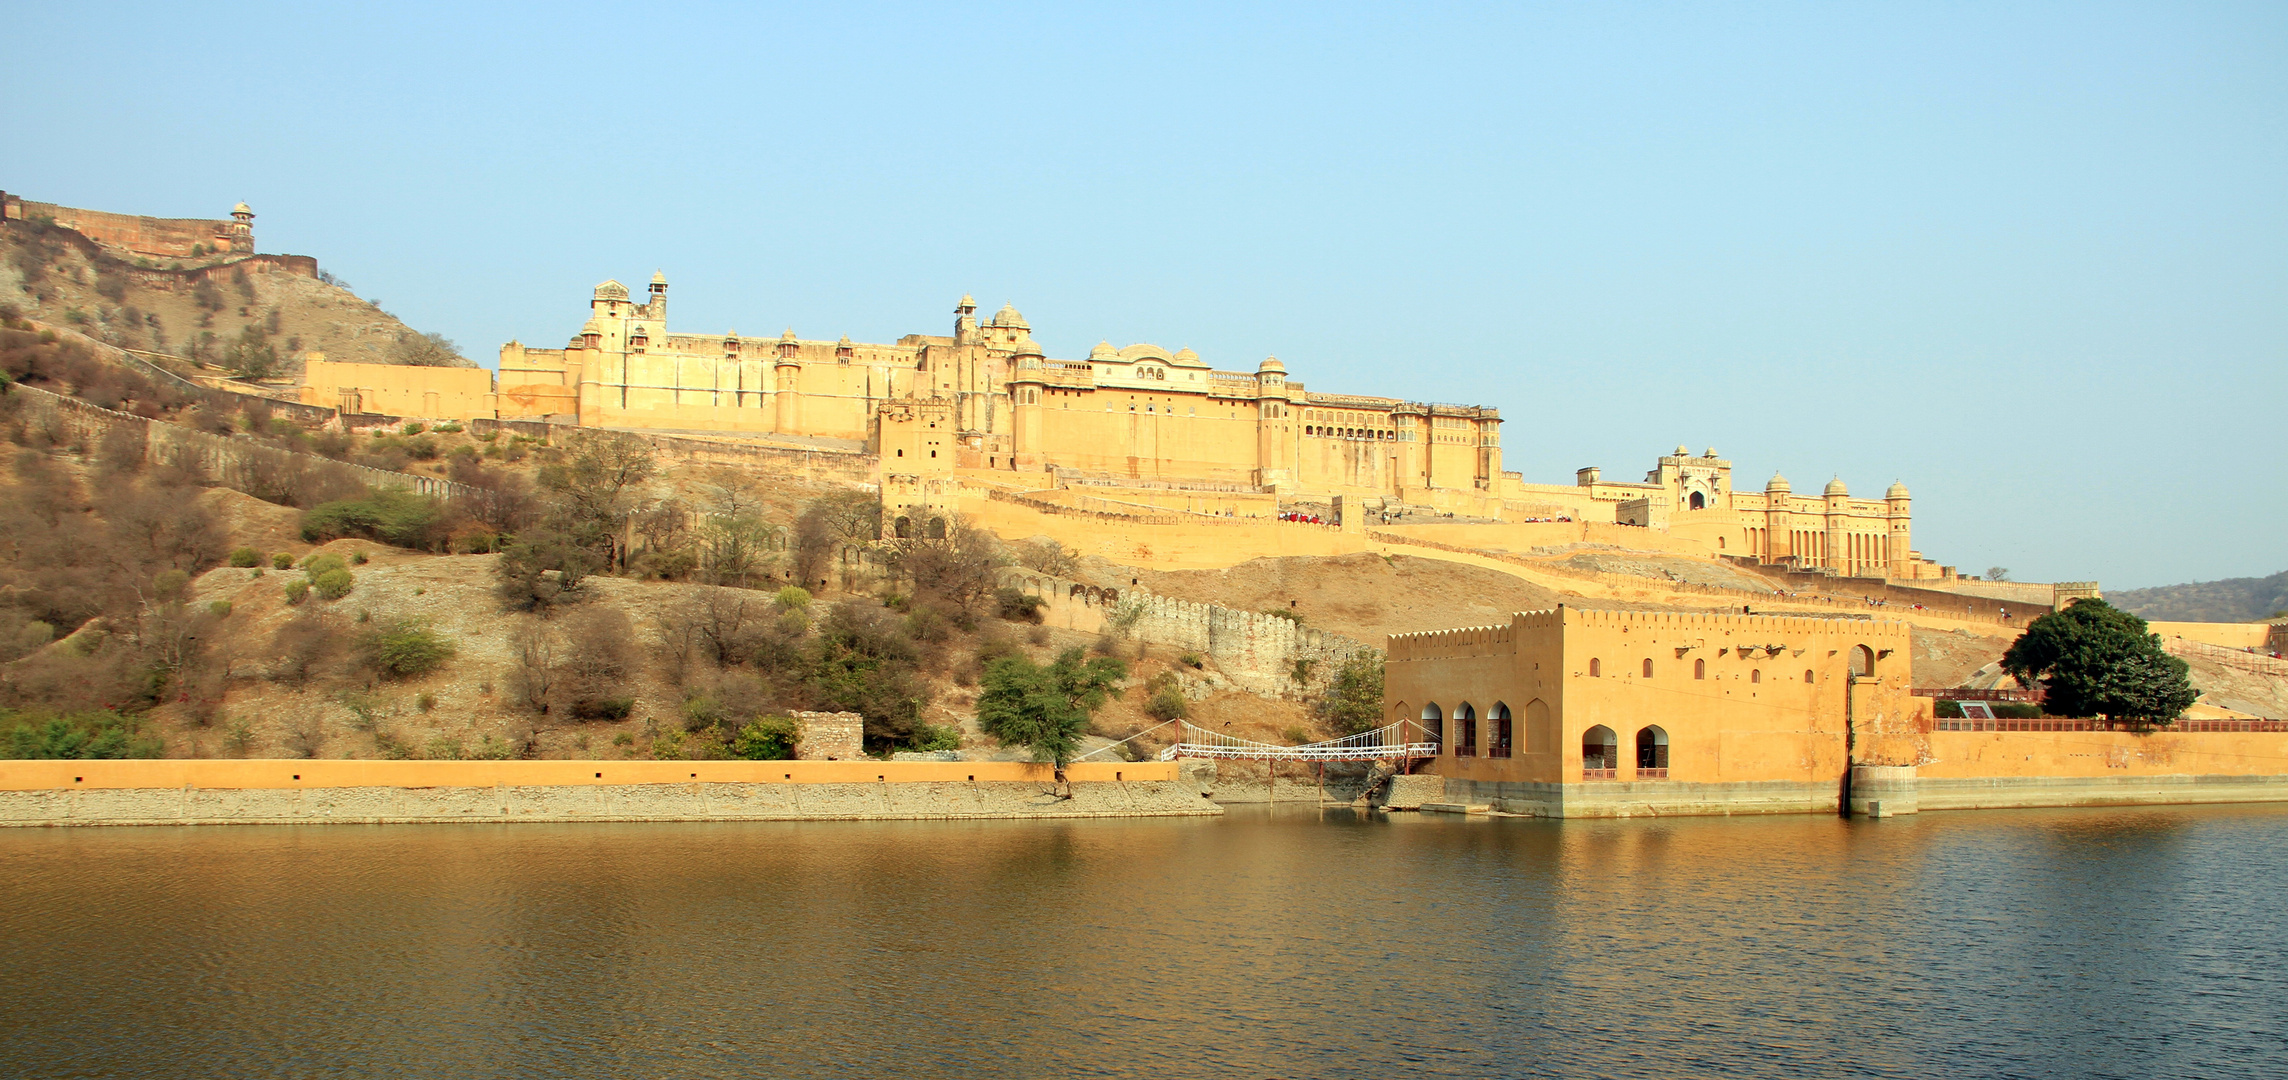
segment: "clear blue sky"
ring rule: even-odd
[[[1509,468],[1552,483],[1591,463],[1630,477],[1680,442],[1732,457],[1744,488],[1783,471],[1801,492],[1839,474],[1861,495],[1903,478],[1915,491],[1918,547],[1970,571],[2001,563],[2025,579],[2097,578],[2117,588],[2288,570],[2288,4],[1590,4],[1487,7],[815,5],[779,10],[642,3],[592,7],[11,4],[0,187],[38,199],[127,212],[212,217],[240,198],[254,205],[262,250],[309,254],[418,328],[444,332],[485,363],[508,338],[561,346],[596,281],[668,272],[679,327],[878,340],[947,329],[958,296],[1019,305],[1053,355],[1077,356],[1100,339],[1192,347],[1217,366],[1245,368],[1274,353],[1311,388],[1499,405]]]

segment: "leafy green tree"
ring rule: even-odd
[[[154,758],[164,756],[164,743],[159,737],[141,732],[142,719],[109,710],[95,710],[60,714],[20,713],[0,709],[0,722],[14,721],[7,728],[5,742],[0,744],[0,756],[24,759],[101,759]]]
[[[748,760],[786,760],[794,758],[799,738],[799,727],[791,717],[780,715],[759,717],[742,727],[730,742],[729,751],[735,757]]]
[[[2159,636],[2148,632],[2145,621],[2098,599],[2081,599],[2062,610],[2037,618],[2002,657],[2002,669],[2028,685],[2039,681],[2046,691],[2045,709],[2053,715],[2123,719],[2169,723],[2193,703],[2199,692],[2189,684],[2185,662],[2164,652]]]
[[[457,652],[456,648],[450,640],[435,632],[423,621],[416,619],[401,619],[368,632],[359,642],[364,661],[375,670],[390,678],[411,678],[430,672],[441,666]]]
[[[1344,735],[1358,734],[1380,726],[1384,683],[1383,663],[1379,656],[1368,655],[1347,660],[1314,703],[1317,712],[1329,727]]]
[[[1113,656],[1085,659],[1081,649],[1065,649],[1052,664],[1043,666],[1022,655],[1001,656],[987,665],[978,702],[978,721],[983,731],[1005,744],[1029,747],[1037,760],[1054,763],[1059,781],[1093,714],[1112,695],[1118,682],[1127,676],[1127,664]]]
[[[584,578],[600,568],[601,560],[593,551],[559,529],[544,525],[523,530],[503,551],[495,565],[496,592],[506,605],[517,610],[545,611],[558,604],[580,600]]]

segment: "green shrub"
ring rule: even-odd
[[[0,710],[0,730],[6,733],[0,740],[0,753],[19,759],[107,759],[152,758],[164,756],[164,742],[157,736],[142,733],[142,719],[105,709],[65,713]]]
[[[760,717],[744,726],[731,741],[729,751],[736,757],[749,760],[784,760],[793,758],[799,735],[799,727],[791,717],[781,716]]]
[[[349,562],[354,565],[365,565],[371,560],[365,551],[360,550],[352,552]]]
[[[912,744],[915,750],[928,752],[958,750],[961,746],[960,729],[953,725],[935,725],[924,722],[916,724]]]
[[[488,734],[484,737],[480,746],[468,755],[472,760],[506,760],[512,756],[512,748],[507,742],[496,736]]]
[[[189,585],[189,575],[181,570],[168,570],[157,575],[153,583],[154,593],[160,601],[174,601],[182,598]]]
[[[287,570],[293,568],[295,561],[290,553],[281,551],[274,554],[271,559],[271,564],[274,569],[281,570]]]
[[[458,421],[448,421],[438,425],[434,430],[439,433],[449,434],[462,432],[463,428]]]
[[[627,732],[621,732],[614,735],[611,743],[616,747],[631,747],[635,741],[634,734]]]
[[[1046,601],[1040,597],[1029,594],[1015,587],[1002,587],[996,590],[995,597],[998,616],[1005,620],[1038,624],[1042,622]]]
[[[229,566],[236,568],[249,568],[258,566],[262,561],[262,555],[251,547],[240,547],[231,552],[229,558]]]
[[[775,602],[781,610],[796,611],[807,610],[813,600],[811,592],[798,586],[789,585],[779,590]]]
[[[427,713],[433,711],[436,705],[436,698],[433,693],[423,692],[416,698],[416,705],[420,712]]]
[[[307,578],[295,578],[287,582],[284,587],[285,600],[288,605],[298,605],[304,601],[310,591],[311,585]]]
[[[308,579],[321,598],[330,601],[346,596],[354,587],[354,576],[345,568],[330,568]]]
[[[367,665],[386,677],[409,678],[428,673],[443,665],[457,651],[451,641],[431,630],[425,622],[415,619],[401,619],[368,631],[359,639],[360,650]]]
[[[383,490],[360,499],[340,500],[323,503],[304,512],[301,523],[301,535],[306,542],[319,543],[342,538],[362,538],[419,550],[436,550],[448,541],[446,507],[435,498],[405,491]]]
[[[1188,717],[1188,702],[1179,687],[1169,684],[1155,690],[1142,708],[1145,714],[1156,721],[1165,722]]]
[[[229,617],[234,607],[227,601],[217,600],[212,602],[208,606],[209,614],[218,619]]]
[[[421,434],[426,429],[423,423],[410,421],[403,424],[400,429],[400,434],[409,437]]]
[[[618,697],[614,698],[594,698],[575,700],[566,709],[571,718],[581,720],[601,720],[614,722],[626,719],[632,711],[635,701],[633,697]]]
[[[1187,651],[1180,656],[1179,662],[1191,668],[1204,670],[1204,659],[1199,653]]]
[[[314,575],[328,569],[345,569],[348,563],[338,554],[330,552],[312,552],[299,564],[306,574]]]

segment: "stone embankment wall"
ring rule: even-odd
[[[1283,617],[1160,596],[1143,589],[1109,589],[1029,571],[1009,571],[1008,583],[1046,601],[1045,620],[1052,625],[1085,633],[1103,633],[1128,618],[1127,635],[1148,643],[1201,653],[1235,684],[1254,692],[1275,695],[1321,686],[1349,659],[1379,656],[1380,650],[1347,637],[1315,629]],[[1298,661],[1309,661],[1310,680],[1301,686],[1292,678]]]
[[[1220,807],[1180,780],[1174,763],[1090,763],[1068,766],[1069,783],[1060,789],[1047,766],[1026,763],[752,762],[517,761],[513,762],[250,761],[169,760],[161,761],[16,761],[0,763],[0,826],[203,824],[783,820],[894,820],[1189,816],[1221,813]]]

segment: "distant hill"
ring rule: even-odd
[[[2147,620],[2201,622],[2258,622],[2288,607],[2288,571],[2262,578],[2240,578],[2131,590],[2106,590],[2104,599]]]

